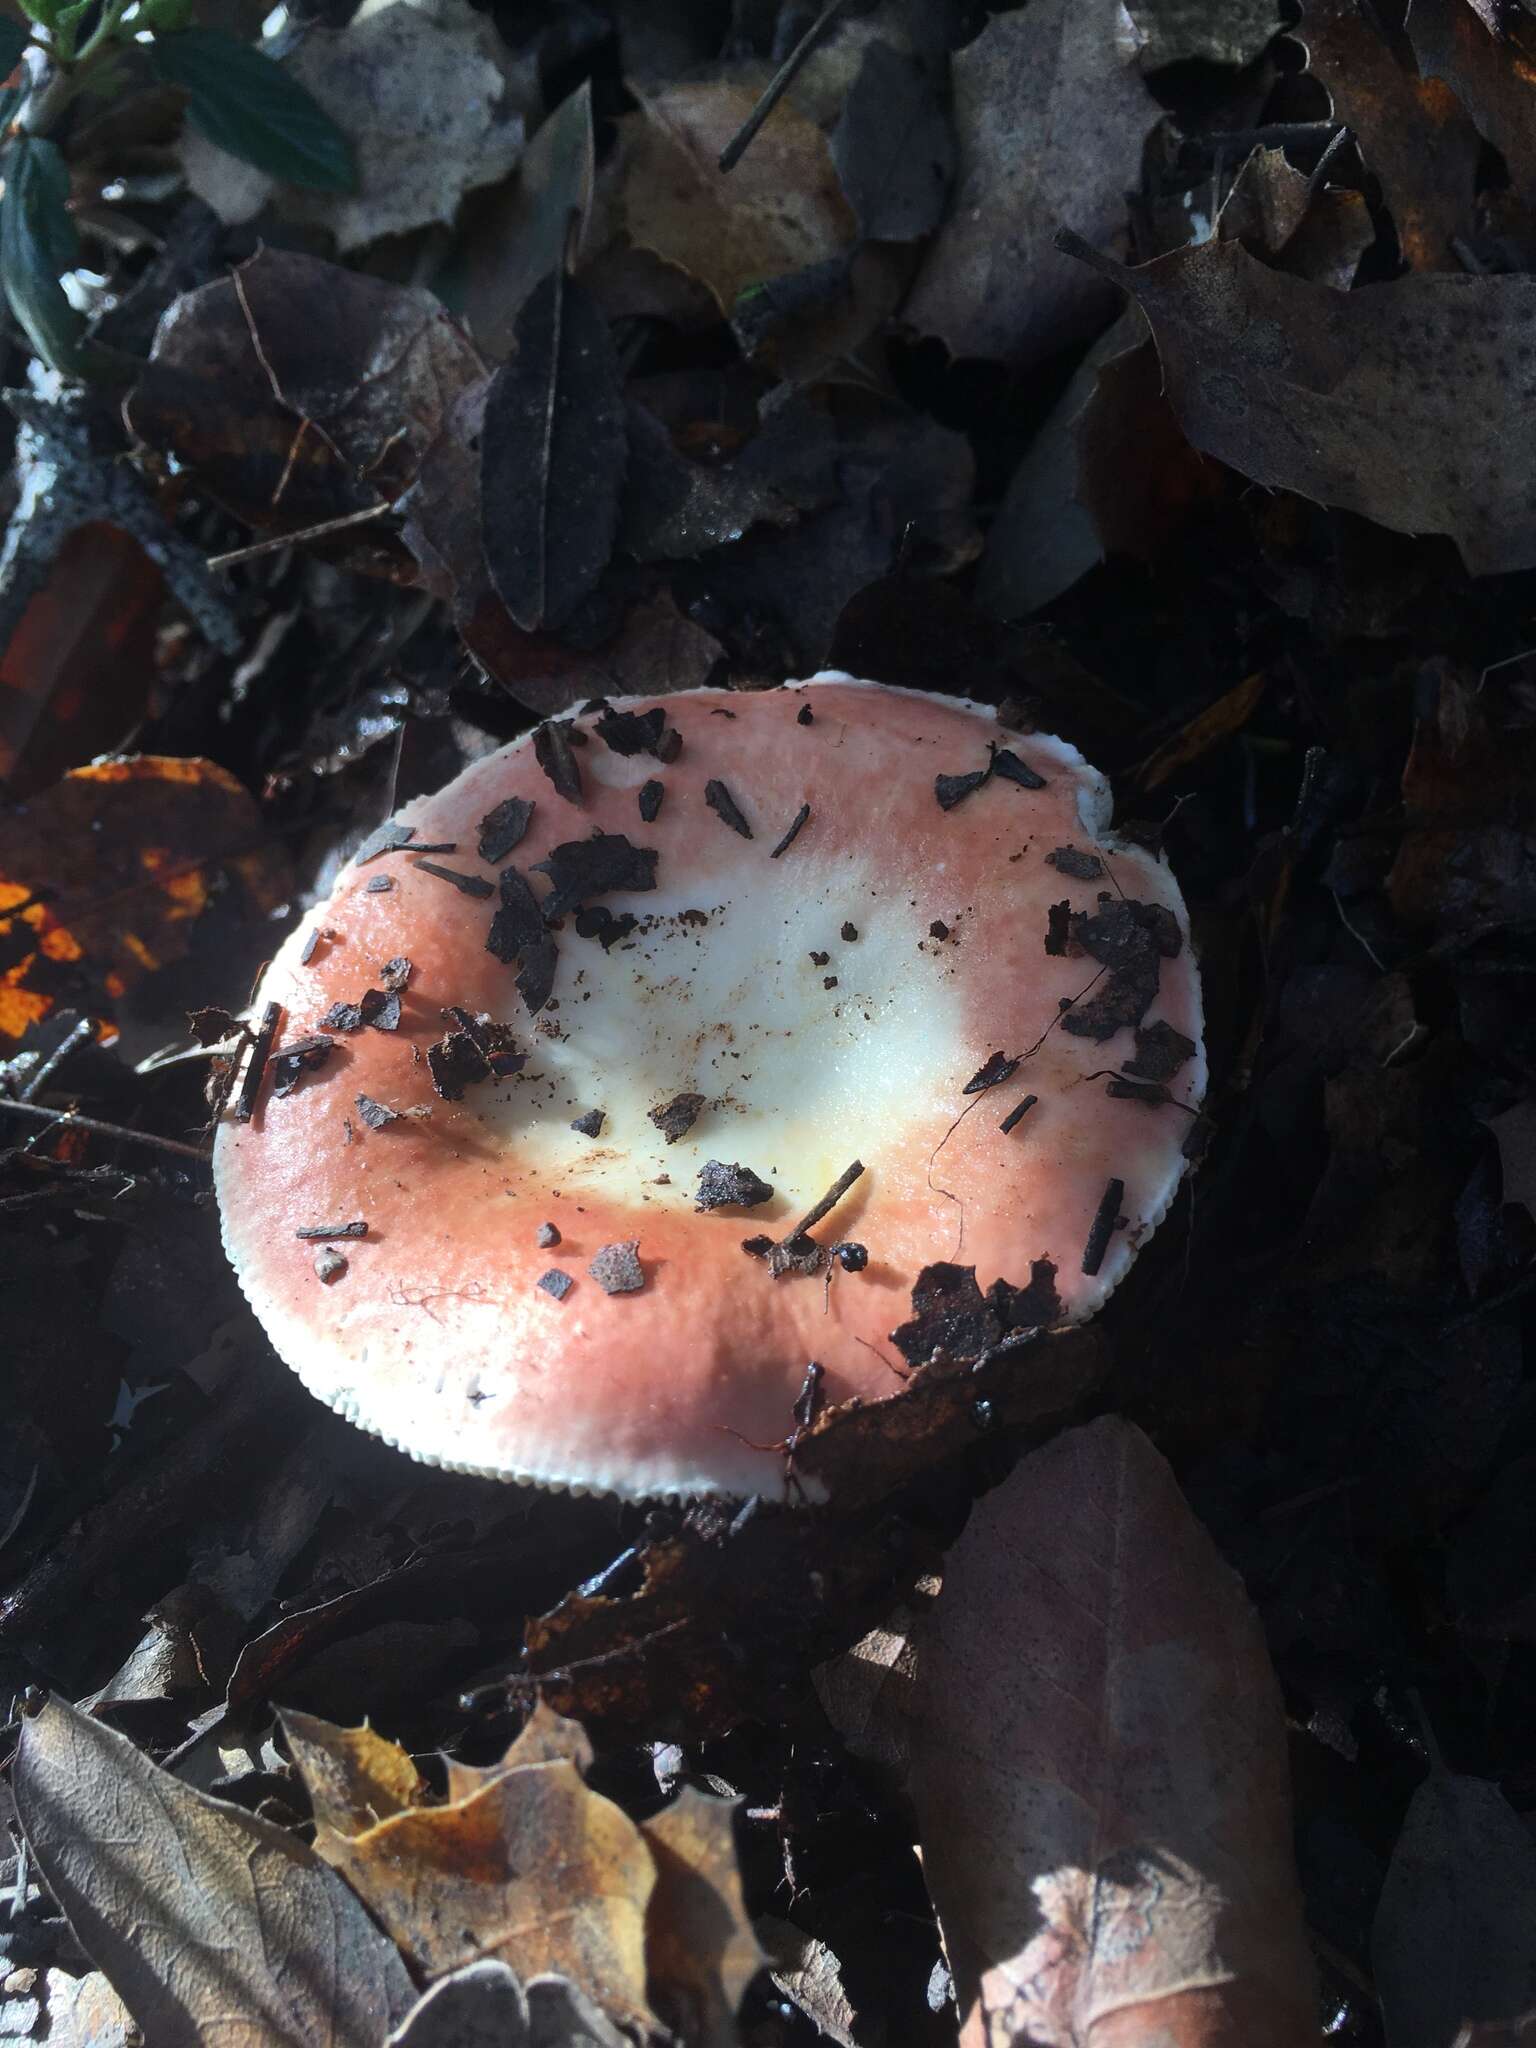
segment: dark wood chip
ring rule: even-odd
[[[852,943],[857,941],[859,937],[858,928],[850,922],[845,921],[841,926],[840,935],[844,943]]]
[[[1028,1285],[1021,1289],[1000,1278],[988,1291],[987,1298],[997,1316],[1005,1334],[1022,1329],[1046,1327],[1060,1318],[1063,1308],[1056,1285],[1057,1267],[1048,1257],[1031,1261],[1031,1277]]]
[[[525,1067],[529,1056],[518,1052],[512,1029],[484,1015],[476,1015],[459,1006],[449,1006],[444,1012],[455,1028],[426,1049],[429,1071],[435,1091],[445,1100],[460,1101],[469,1086],[512,1076]]]
[[[412,842],[415,837],[415,827],[398,824],[387,820],[368,836],[353,858],[353,865],[361,865],[389,852],[396,851]]]
[[[1089,881],[1101,878],[1104,873],[1103,862],[1098,856],[1071,846],[1059,846],[1046,856],[1046,863],[1072,879]]]
[[[562,1242],[562,1235],[558,1227],[551,1222],[546,1221],[539,1226],[536,1235],[536,1241],[539,1247],[547,1249],[556,1247]]]
[[[369,879],[365,886],[365,893],[387,893],[393,890],[395,883],[391,876],[382,874]]]
[[[1120,1209],[1125,1190],[1123,1180],[1112,1177],[1107,1183],[1090,1228],[1082,1260],[1082,1270],[1085,1275],[1093,1276],[1099,1273],[1112,1236],[1120,1221]]]
[[[1109,1098],[1133,1100],[1152,1107],[1161,1107],[1171,1102],[1172,1098],[1166,1086],[1159,1082],[1136,1080],[1118,1076],[1109,1078],[1105,1092]]]
[[[616,914],[604,905],[584,907],[577,911],[574,921],[577,936],[598,939],[605,952],[637,928],[640,920],[632,913]]]
[[[808,726],[814,722],[814,715],[809,704],[802,704],[797,713],[796,722],[802,726]]]
[[[830,960],[830,954],[825,951],[812,950],[809,955],[811,962],[817,966],[826,966]]]
[[[828,990],[836,988],[839,984],[839,977],[832,975],[823,978],[823,989]]]
[[[1039,1099],[1037,1095],[1031,1094],[1025,1096],[1006,1117],[999,1127],[1002,1133],[1009,1134],[1015,1129],[1032,1107],[1036,1105]]]
[[[515,984],[530,1015],[537,1014],[551,998],[558,957],[556,942],[547,932],[541,907],[525,877],[511,866],[500,871],[499,882],[501,906],[493,916],[486,942],[487,951],[504,964],[521,966]]]
[[[480,858],[493,865],[501,863],[521,842],[527,833],[536,807],[533,800],[512,796],[495,805],[479,822],[477,850]]]
[[[553,888],[541,907],[546,924],[563,915],[593,896],[619,891],[646,892],[656,888],[657,849],[637,847],[623,834],[600,833],[584,840],[571,840],[555,847],[544,861],[534,864],[533,871],[548,874]]]
[[[274,1001],[265,1005],[238,1094],[234,1115],[235,1121],[243,1123],[251,1121],[254,1115],[268,1061],[282,1018],[281,1006]]]
[[[621,756],[632,757],[638,754],[655,754],[665,728],[665,711],[656,707],[644,712],[618,712],[606,707],[594,726],[597,737],[612,751]]]
[[[367,1236],[368,1224],[363,1218],[340,1223],[307,1225],[297,1228],[294,1233],[296,1238],[307,1241],[338,1239],[358,1240]]]
[[[941,920],[934,919],[930,924],[928,931],[929,936],[942,942],[950,938],[950,928]]]
[[[1195,1042],[1180,1032],[1164,1019],[1150,1026],[1138,1027],[1135,1032],[1136,1056],[1123,1064],[1123,1073],[1148,1081],[1170,1082],[1196,1051]]]
[[[975,1095],[986,1091],[1009,1079],[1017,1070],[1022,1061],[1016,1057],[1011,1057],[999,1050],[989,1056],[987,1060],[965,1085],[962,1092],[966,1096]]]
[[[949,1262],[937,1262],[923,1267],[911,1291],[912,1318],[892,1331],[889,1338],[910,1366],[927,1365],[937,1352],[949,1360],[971,1360],[997,1343],[1003,1331],[995,1308],[983,1297],[976,1280],[974,1266],[962,1266]]]
[[[660,811],[665,793],[665,785],[657,779],[651,779],[644,783],[638,793],[638,809],[642,821],[648,823],[654,822]]]
[[[638,1255],[638,1239],[606,1245],[600,1249],[589,1264],[588,1271],[608,1295],[638,1291],[645,1286],[645,1277]]]
[[[599,1109],[593,1109],[572,1120],[569,1127],[579,1134],[595,1138],[601,1134],[605,1121],[605,1112]]]
[[[204,1048],[212,1048],[244,1033],[244,1028],[233,1014],[222,1008],[209,1006],[186,1013],[190,1032],[197,1045]]]
[[[948,812],[990,779],[991,768],[960,774],[938,774],[935,779],[935,795],[941,809]]]
[[[322,1034],[315,1034],[279,1047],[271,1056],[271,1070],[274,1095],[285,1098],[297,1089],[305,1073],[317,1071],[324,1066],[334,1049],[334,1039]]]
[[[699,1171],[694,1207],[697,1211],[704,1212],[723,1207],[751,1208],[772,1199],[774,1188],[749,1168],[740,1164],[710,1160]]]
[[[663,733],[654,750],[655,757],[664,764],[670,764],[676,761],[682,751],[683,741],[681,732],[676,727],[669,727]]]
[[[790,847],[810,817],[811,811],[809,803],[804,803],[784,834],[771,851],[770,858],[777,859]]]
[[[317,1277],[323,1284],[330,1284],[342,1277],[349,1268],[346,1257],[329,1246],[324,1246],[314,1255],[313,1268]]]
[[[663,1105],[649,1111],[649,1119],[666,1138],[668,1143],[674,1143],[691,1129],[707,1105],[707,1098],[701,1094],[683,1091]]]
[[[301,965],[306,966],[310,964],[319,945],[322,935],[320,927],[316,927],[307,934],[299,956]]]
[[[745,839],[751,840],[754,836],[752,829],[725,783],[717,779],[710,779],[705,785],[705,799],[707,804],[728,827]]]
[[[355,1105],[363,1122],[371,1130],[380,1130],[401,1119],[401,1113],[361,1092],[355,1099]]]
[[[1026,789],[1037,790],[1047,786],[1046,779],[1009,750],[999,748],[993,753],[991,768],[996,775]]]
[[[582,784],[580,770],[571,748],[572,731],[568,721],[547,721],[535,729],[533,740],[536,761],[560,796],[573,804],[581,802]]]
[[[767,1235],[759,1234],[742,1241],[742,1249],[749,1256],[760,1259],[767,1259],[774,1250],[775,1241]]]
[[[1071,915],[1070,937],[1078,948],[1109,970],[1107,979],[1063,1018],[1064,1031],[1101,1042],[1122,1028],[1138,1025],[1158,992],[1161,958],[1172,957],[1182,945],[1182,934],[1175,919],[1161,907],[1100,892],[1096,913]]]
[[[418,859],[413,864],[419,871],[432,875],[449,883],[465,895],[476,898],[489,898],[494,892],[494,885],[485,878],[449,868],[430,860]]]
[[[549,1269],[539,1277],[537,1286],[557,1301],[562,1301],[568,1296],[575,1284],[573,1277],[560,1269]]]
[[[1064,957],[1068,954],[1071,932],[1071,900],[1064,899],[1049,906],[1047,929],[1044,940],[1044,950],[1049,957]]]
[[[407,988],[413,972],[413,962],[406,956],[394,956],[379,967],[379,978],[382,988],[388,993],[399,994]]]

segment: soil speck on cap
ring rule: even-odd
[[[849,921],[845,921],[841,926],[840,937],[846,943],[852,943],[858,941],[859,935],[858,928]]]
[[[697,1189],[695,1195],[695,1210],[703,1212],[726,1206],[750,1208],[772,1199],[774,1188],[749,1168],[739,1164],[711,1160],[699,1169]]]
[[[591,896],[620,891],[647,892],[656,889],[657,849],[636,847],[624,834],[600,833],[588,839],[568,841],[556,846],[544,861],[533,864],[533,872],[547,874],[553,889],[541,907],[546,924],[564,915]]]
[[[691,1129],[707,1104],[707,1098],[702,1094],[691,1092],[681,1092],[665,1104],[649,1111],[649,1119],[666,1138],[669,1144],[674,1143]]]
[[[601,1134],[605,1121],[605,1113],[598,1108],[584,1113],[571,1121],[570,1128],[579,1134],[595,1138]]]
[[[950,928],[941,920],[935,919],[929,924],[928,935],[933,938],[942,942],[950,938]]]
[[[1150,1081],[1169,1082],[1196,1051],[1195,1043],[1166,1021],[1159,1021],[1149,1026],[1137,1028],[1135,1032],[1136,1053],[1133,1059],[1122,1064],[1126,1074]]]
[[[1046,856],[1046,863],[1070,878],[1085,881],[1099,879],[1104,873],[1103,862],[1098,856],[1071,846],[1059,846]]]
[[[797,723],[803,726],[808,726],[814,722],[814,714],[809,704],[803,704],[797,714]]]
[[[725,783],[717,779],[711,779],[705,785],[705,799],[707,804],[728,827],[749,841],[754,835],[751,827]]]
[[[588,1271],[608,1295],[642,1290],[645,1284],[645,1276],[638,1255],[638,1239],[609,1244],[601,1248],[589,1264]]]
[[[660,707],[644,712],[618,712],[606,708],[596,721],[594,729],[599,739],[614,753],[626,757],[647,753],[654,756],[662,739],[665,727],[665,712]]]
[[[547,1249],[557,1247],[562,1241],[561,1233],[556,1225],[547,1221],[539,1226],[536,1236],[538,1247]]]
[[[537,1286],[557,1301],[562,1301],[568,1296],[575,1284],[573,1277],[562,1269],[549,1269],[539,1277]]]
[[[528,829],[535,810],[535,803],[531,800],[513,796],[496,805],[480,820],[477,850],[481,859],[492,864],[499,864],[520,844]]]

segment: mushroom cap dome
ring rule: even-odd
[[[252,1117],[222,1119],[213,1160],[226,1249],[275,1348],[320,1399],[418,1459],[473,1473],[633,1497],[779,1491],[795,1401],[812,1360],[829,1401],[895,1397],[907,1369],[972,1332],[1085,1319],[1111,1292],[1173,1199],[1206,1078],[1198,975],[1177,883],[1154,855],[1111,836],[1105,780],[1061,739],[1003,728],[989,707],[827,673],[779,690],[619,701],[506,746],[400,811],[277,953],[258,996],[282,1016]],[[856,1162],[863,1169],[804,1236],[795,1227]]]

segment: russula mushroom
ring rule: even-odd
[[[282,1016],[266,1057],[306,1043],[280,1091],[250,1076],[216,1137],[216,1177],[227,1252],[276,1349],[320,1399],[419,1459],[479,1474],[635,1497],[780,1491],[785,1440],[812,1360],[827,1401],[894,1397],[911,1367],[971,1355],[1009,1331],[1092,1315],[1172,1202],[1205,1086],[1198,977],[1178,886],[1158,858],[1110,835],[1105,781],[1063,740],[1004,729],[986,706],[827,674],[781,689],[602,704],[487,756],[376,832],[265,974],[256,1012]],[[342,1270],[317,1279],[317,1228],[355,1218]]]

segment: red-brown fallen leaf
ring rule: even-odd
[[[139,978],[186,954],[192,924],[205,908],[220,870],[239,881],[252,914],[267,915],[284,899],[289,879],[285,857],[263,843],[263,823],[253,798],[229,772],[204,758],[137,756],[101,761],[77,770],[26,804],[0,814],[0,1043],[17,1038],[61,1000],[93,1016],[111,1018],[114,1003]]]
[[[1502,155],[1516,194],[1528,204],[1536,197],[1536,125],[1531,116],[1536,85],[1536,63],[1533,59],[1533,25],[1526,19],[1515,38],[1494,38],[1466,0],[1413,0],[1405,27],[1422,75],[1449,87],[1481,133]]]
[[[941,1596],[913,1632],[911,1663],[892,1657],[881,1718],[904,1726],[926,1872],[954,1971],[966,2048],[1197,2048],[1298,2048],[1318,2040],[1291,1853],[1283,1710],[1257,1622],[1237,1581],[1183,1501],[1169,1468],[1137,1428],[1113,1416],[1055,1438],[980,1503],[947,1561]]]
[[[266,1820],[197,1792],[155,1766],[129,1740],[63,1702],[56,1700],[23,1721],[15,1774],[16,1804],[33,1853],[87,1953],[103,1968],[155,2048],[259,2048],[371,2048],[411,2006],[414,1992],[400,1958],[339,1879],[297,1838]]]

